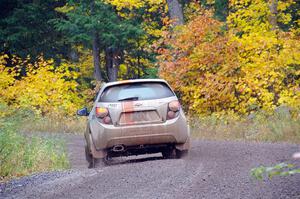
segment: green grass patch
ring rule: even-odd
[[[32,115],[29,111],[12,111],[3,106],[0,106],[1,113],[5,113],[0,118],[0,181],[5,181],[15,177],[19,177],[38,172],[56,170],[60,170],[68,168],[69,166],[64,140],[57,138],[53,138],[45,136],[42,137],[32,134],[21,133],[22,126],[22,122],[30,119]]]

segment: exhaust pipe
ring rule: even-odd
[[[122,145],[115,145],[112,149],[113,152],[124,152],[125,151],[125,147]]]

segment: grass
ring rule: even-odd
[[[10,110],[5,116],[0,117],[0,181],[5,181],[14,178],[38,172],[65,169],[69,167],[68,157],[67,159],[65,144],[63,140],[56,138],[35,136],[34,134],[29,134],[21,133],[22,125],[23,121],[28,120],[32,115],[25,111],[18,111],[17,114]],[[0,112],[3,113],[8,109],[0,107]]]
[[[65,133],[80,134],[84,133],[84,132],[86,128],[86,118],[82,117],[72,117],[48,115],[46,116],[42,116],[44,117],[38,116],[32,117],[25,120],[23,120],[22,131],[27,133],[29,132],[33,133],[37,132],[48,133]]]
[[[300,115],[293,118],[288,114],[284,112],[276,112],[272,115],[268,115],[261,113],[256,113],[253,117],[249,117],[242,119],[233,119],[229,117],[224,117],[221,119],[214,116],[210,116],[198,118],[194,118],[190,120],[191,126],[191,133],[194,138],[206,139],[211,140],[249,140],[253,141],[274,142],[285,142],[300,143]]]

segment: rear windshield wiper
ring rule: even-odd
[[[126,98],[120,99],[117,101],[134,101],[139,99],[139,97],[128,97]]]

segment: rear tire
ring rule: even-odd
[[[85,146],[85,153],[86,161],[89,163],[88,168],[95,168],[95,166],[96,160],[90,152],[89,148],[87,147],[89,146]]]
[[[174,157],[174,148],[167,148],[162,151],[162,155],[164,159],[170,159]]]
[[[85,146],[85,153],[86,161],[90,163],[91,162],[93,157],[92,154],[91,155],[89,148],[88,150],[88,146]]]
[[[88,168],[90,169],[95,168],[96,160],[95,158],[92,158],[91,162],[89,164]]]
[[[99,159],[99,161],[101,165],[101,166],[106,167],[104,166],[109,166],[111,163],[111,158],[107,155],[106,157]]]

